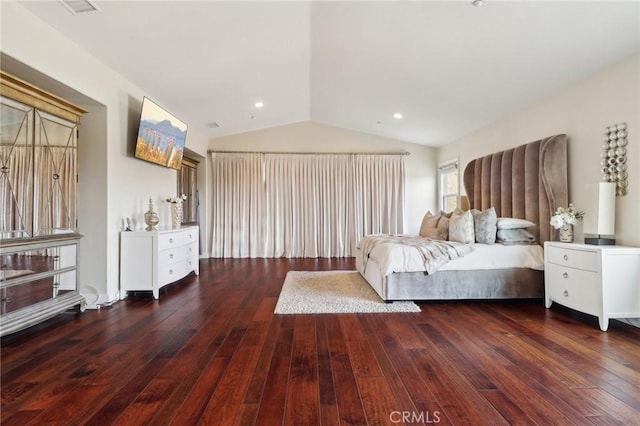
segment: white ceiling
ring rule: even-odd
[[[639,51],[640,47],[640,1],[585,1],[554,2],[486,0],[483,7],[473,7],[470,0],[399,2],[395,1],[233,2],[195,1],[94,1],[103,11],[73,16],[57,1],[26,1],[23,5],[144,90],[167,109],[180,112],[180,118],[213,137],[308,120],[430,146],[441,146],[489,123],[530,102]],[[260,99],[266,104],[260,111],[252,106]],[[216,130],[206,127],[213,120],[221,125]],[[398,121],[391,116],[398,111],[405,117]]]

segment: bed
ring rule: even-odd
[[[567,135],[560,134],[476,159],[470,162],[464,170],[463,181],[471,209],[484,210],[494,207],[497,216],[526,219],[535,225],[526,229],[535,236],[538,245],[528,246],[513,246],[474,244],[472,253],[443,265],[434,274],[408,268],[399,272],[385,267],[385,258],[366,256],[358,249],[356,255],[356,268],[383,300],[445,300],[543,298],[544,292],[544,274],[542,270],[542,246],[545,241],[554,239],[556,233],[549,223],[556,207],[568,205],[567,154]],[[525,263],[519,263],[522,257],[529,258]],[[488,262],[499,258],[505,262]]]

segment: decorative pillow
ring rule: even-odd
[[[446,217],[442,216],[444,217],[441,217],[438,223],[437,229],[440,234],[443,238],[441,239],[445,240],[449,240],[449,227],[450,219]]]
[[[445,212],[441,210],[440,209],[439,215],[442,217],[450,218],[454,215],[459,215],[463,213],[464,213],[464,211],[456,207],[453,211],[449,212]]]
[[[536,239],[534,235],[524,229],[505,229],[497,231],[497,242],[504,245],[531,245],[536,244]]]
[[[464,243],[472,243],[475,241],[474,228],[474,222],[473,217],[470,211],[468,211],[461,214],[453,214],[450,220],[449,227],[449,240]]]
[[[536,225],[534,223],[524,219],[508,218],[501,217],[497,219],[497,230],[504,229],[519,229],[531,227]]]
[[[438,240],[447,240],[448,234],[448,230],[444,228],[427,228],[424,234],[422,232],[420,235],[421,237],[433,239]]]
[[[435,231],[437,227],[438,222],[441,216],[440,215],[434,216],[429,210],[425,215],[422,221],[419,233],[420,236],[425,237],[432,238],[425,234],[432,232],[431,230]]]
[[[495,244],[496,240],[497,226],[497,216],[494,207],[492,207],[482,212],[475,209],[471,210],[474,223],[475,237],[475,241],[479,243],[490,244]]]

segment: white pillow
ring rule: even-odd
[[[507,218],[501,217],[497,219],[497,230],[506,229],[520,229],[535,226],[535,223],[527,220],[514,218]]]
[[[475,243],[474,222],[473,217],[470,211],[467,211],[461,214],[453,214],[449,223],[449,240],[464,243]]]

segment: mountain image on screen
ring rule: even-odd
[[[170,120],[155,121],[142,119],[140,123],[136,146],[135,157],[176,169],[180,169],[186,137],[186,132],[173,125]]]

